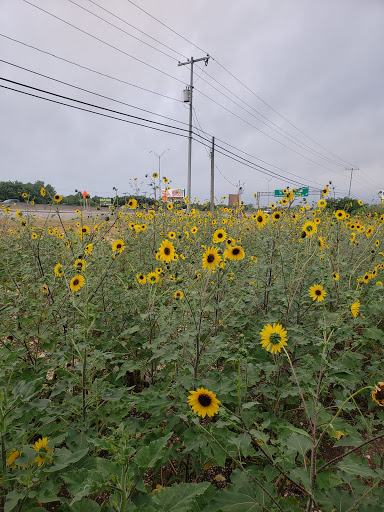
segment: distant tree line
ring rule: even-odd
[[[34,183],[25,183],[18,181],[4,181],[0,182],[0,202],[10,199],[17,199],[22,202],[25,202],[26,200],[33,201],[37,204],[44,204],[51,201],[50,200],[56,193],[54,187],[49,184],[45,185],[43,181],[38,180]],[[43,197],[40,192],[41,188],[44,188],[47,196]],[[28,194],[28,198],[24,199],[22,195],[24,193]]]

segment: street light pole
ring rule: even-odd
[[[267,201],[269,204],[269,185],[270,181],[274,178],[272,177],[269,179],[265,177],[262,178],[265,179],[266,179],[268,183],[268,191],[267,195],[268,193],[267,197],[268,197]]]
[[[155,151],[151,151],[148,153],[152,153],[155,154],[158,158],[158,173],[159,189],[161,190],[160,186],[161,176],[161,159],[166,152],[170,150],[169,148],[165,150],[164,150],[162,154],[160,155],[158,155]]]

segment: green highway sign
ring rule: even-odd
[[[99,198],[100,207],[101,206],[110,206],[112,203],[112,198]]]
[[[308,196],[309,191],[309,187],[303,187],[295,190],[295,197],[301,197]],[[275,190],[274,195],[276,197],[285,197],[286,194],[282,191],[284,190]]]

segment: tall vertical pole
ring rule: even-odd
[[[213,215],[214,212],[214,155],[215,141],[215,137],[212,137],[211,161],[211,177],[210,198],[210,210]]]
[[[191,169],[192,147],[192,125],[193,103],[193,65],[194,61],[192,56],[190,62],[191,69],[190,70],[190,79],[189,102],[190,106],[189,113],[189,132],[188,155],[188,167],[187,190],[187,194],[189,201],[187,208],[187,212],[191,211],[190,210],[190,204],[192,199],[191,196]]]
[[[190,65],[190,75],[189,98],[189,102],[190,106],[189,113],[189,134],[188,157],[188,166],[187,189],[187,194],[189,202],[187,206],[187,212],[191,211],[190,210],[191,194],[191,169],[192,147],[192,128],[193,98],[193,66],[195,62],[205,61],[206,66],[210,57],[208,54],[206,57],[195,59],[192,56],[191,59],[186,62],[182,63],[179,62],[177,66]]]
[[[352,179],[353,171],[355,170],[359,170],[359,168],[355,168],[351,167],[352,168],[346,168],[346,170],[350,170],[351,172],[350,178],[349,191],[348,196],[350,199],[351,195],[351,189]]]

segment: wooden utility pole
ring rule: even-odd
[[[215,137],[212,137],[211,161],[211,178],[210,199],[210,210],[213,215],[214,212],[214,162],[214,153],[215,141]]]
[[[193,75],[194,63],[201,61],[204,61],[206,66],[210,57],[208,54],[206,57],[195,59],[192,57],[188,61],[183,63],[179,62],[178,66],[190,65],[190,82],[189,89],[185,90],[187,98],[183,101],[189,103],[189,131],[188,158],[188,166],[187,189],[187,194],[189,202],[187,205],[187,212],[191,211],[190,210],[190,204],[192,200],[191,185],[191,174],[192,152],[192,123],[193,101]]]
[[[349,197],[350,199],[351,195],[351,188],[353,172],[355,170],[359,170],[359,168],[355,168],[351,167],[352,168],[345,168],[346,170],[350,170],[351,172],[349,188],[348,198]]]

